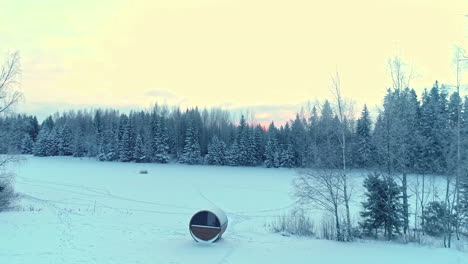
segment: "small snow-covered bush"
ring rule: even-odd
[[[10,180],[7,178],[2,177],[2,175],[0,175],[0,212],[3,211],[8,210],[12,208],[16,199],[17,199],[17,195],[14,191],[13,187]]]
[[[427,206],[424,211],[423,219],[424,221],[422,227],[423,231],[427,234],[435,237],[440,236],[444,233],[444,220],[447,219],[448,212],[444,203],[440,201],[433,201],[435,202],[430,202]],[[451,219],[455,218],[451,215]]]
[[[294,235],[303,236],[315,236],[315,227],[314,222],[309,218],[311,217],[306,216],[303,210],[297,210],[299,211],[294,211],[288,215],[282,215],[278,216],[275,220],[268,225],[271,232],[278,233],[289,233]]]

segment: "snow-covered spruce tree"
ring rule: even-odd
[[[280,157],[280,166],[286,168],[293,168],[295,165],[295,159],[294,155],[293,146],[292,144],[288,144],[285,149],[282,150]]]
[[[280,165],[280,160],[279,156],[278,143],[276,138],[272,136],[270,136],[267,142],[265,153],[266,156],[265,165],[268,168],[278,168]]]
[[[33,149],[33,154],[36,156],[45,157],[43,156],[48,156],[48,142],[49,132],[46,130],[48,129],[41,129],[38,135],[35,143]]]
[[[55,123],[52,117],[53,116],[48,116],[41,124],[40,128],[41,130],[44,129],[48,130],[49,132],[55,127]]]
[[[237,128],[237,134],[227,153],[227,164],[231,166],[251,166],[255,164],[255,156],[254,143],[250,128],[247,124],[245,119],[242,114],[239,124]]]
[[[95,111],[94,118],[94,122],[95,134],[96,134],[95,138],[97,146],[97,150],[96,157],[98,160],[103,161],[107,160],[106,145],[106,133],[108,133],[108,129],[107,131],[104,125],[103,116],[103,112],[99,109]]]
[[[152,136],[151,149],[152,161],[159,163],[168,163],[170,159],[169,156],[169,147],[168,140],[169,142],[167,128],[164,116],[160,116],[155,113],[152,114],[151,129],[151,138]]]
[[[423,154],[426,158],[429,164],[429,172],[434,173],[444,173],[447,167],[446,164],[450,135],[448,121],[447,100],[447,96],[445,93],[441,93],[437,81],[429,92],[423,93],[421,112],[421,133],[425,140],[425,146],[427,146]]]
[[[46,149],[47,147],[47,156],[57,156],[59,152],[59,138],[56,126],[49,134],[47,140],[46,139],[47,144]]]
[[[362,203],[363,207],[363,211],[360,213],[363,220],[360,225],[366,234],[377,236],[380,228],[383,228],[385,237],[390,241],[395,233],[400,233],[403,224],[402,213],[403,213],[401,201],[401,188],[391,176],[383,176],[377,173],[370,173],[364,181],[366,201]]]
[[[291,126],[291,135],[292,149],[294,157],[293,163],[295,167],[301,167],[305,166],[306,162],[306,131],[303,120],[300,118],[299,114],[296,114],[296,117]]]
[[[374,147],[373,152],[373,156],[372,163],[376,165],[383,170],[386,170],[387,166],[385,165],[388,163],[386,158],[387,146],[386,144],[387,136],[386,124],[384,123],[383,114],[379,113],[377,117],[372,135],[372,139]]]
[[[96,157],[99,161],[105,161],[107,160],[107,156],[106,145],[103,138],[101,138],[98,142],[98,151]]]
[[[306,164],[304,164],[308,167],[313,167],[317,166],[318,160],[318,124],[319,120],[318,113],[316,106],[314,106],[311,111],[311,112],[307,128],[306,145]]]
[[[236,157],[232,157],[236,160],[237,165],[242,166],[251,166],[255,165],[255,156],[253,142],[251,135],[251,128],[247,123],[244,116],[242,115],[237,129],[238,131],[236,139],[236,145],[237,151],[232,153]]]
[[[94,130],[95,134],[95,142],[98,146],[98,155],[99,153],[99,148],[100,148],[103,141],[104,132],[105,128],[103,117],[103,113],[101,109],[97,109],[94,114],[93,123]]]
[[[422,228],[425,233],[432,236],[440,236],[444,234],[444,228],[445,223],[444,219],[446,219],[448,214],[447,207],[444,202],[438,201],[434,201],[429,203],[425,208],[423,215],[423,223]],[[452,215],[451,219],[455,218]]]
[[[257,151],[256,147],[257,147],[255,135],[255,129],[253,126],[249,126],[248,133],[248,142],[247,140],[248,147],[249,157],[251,157],[251,161],[248,163],[250,167],[251,166],[255,166],[261,163],[262,160],[259,160],[257,157]]]
[[[357,120],[356,135],[356,142],[354,154],[354,158],[357,166],[360,168],[369,168],[372,164],[373,155],[374,151],[372,142],[371,129],[371,120],[369,112],[365,104],[361,113],[361,117]]]
[[[133,159],[133,152],[134,150],[132,146],[133,146],[133,130],[130,122],[127,116],[126,115],[122,115],[121,117],[119,129],[120,140],[119,141],[119,160],[125,162],[132,161]]]
[[[78,128],[78,133],[77,131],[76,135],[73,140],[74,141],[73,146],[73,156],[76,157],[83,157],[86,155],[87,151],[84,140],[85,134],[82,128]]]
[[[28,133],[31,137],[33,141],[35,141],[40,129],[39,124],[37,120],[36,116],[32,116],[34,117],[30,117],[28,127]]]
[[[149,159],[148,158],[146,154],[147,153],[145,150],[145,146],[143,142],[141,135],[138,135],[136,139],[135,147],[133,153],[133,161],[134,159],[137,163],[141,163],[148,162]]]
[[[457,171],[457,148],[458,140],[457,136],[458,120],[458,113],[459,107],[462,103],[461,98],[457,92],[451,93],[450,99],[448,103],[447,109],[448,113],[448,123],[451,136],[449,140],[450,145],[448,154],[447,159],[447,165],[450,172],[456,175]]]
[[[225,165],[226,163],[226,144],[216,136],[214,136],[211,143],[208,146],[208,153],[206,158],[209,165]]]
[[[66,124],[59,130],[58,137],[58,155],[66,156],[70,156],[73,155],[73,132],[68,124]]]
[[[107,131],[107,133],[105,133],[104,146],[105,161],[115,161],[119,159],[119,149],[118,138],[117,134],[118,134],[117,124],[114,124],[110,131]]]
[[[277,168],[281,166],[280,159],[281,153],[282,151],[279,140],[279,132],[277,128],[275,127],[274,122],[271,122],[268,129],[268,139],[266,148],[265,153],[266,151],[266,159],[265,163],[266,167],[271,168]]]
[[[229,148],[226,153],[226,164],[230,166],[239,166],[241,165],[240,157],[240,149],[237,142],[234,139],[234,141]]]
[[[201,151],[197,132],[193,120],[189,120],[189,125],[186,131],[185,144],[182,155],[181,156],[179,160],[179,162],[192,165],[197,164],[199,164],[201,159]]]
[[[21,153],[24,154],[32,154],[33,152],[33,147],[34,143],[30,135],[26,133],[22,141],[21,149]]]
[[[322,107],[321,111],[321,115],[319,120],[317,129],[318,133],[317,138],[318,136],[317,142],[318,154],[317,167],[333,168],[338,168],[341,164],[341,147],[339,135],[340,127],[340,123],[338,117],[334,114],[331,106],[329,101],[325,101]]]
[[[266,137],[264,129],[259,125],[257,125],[254,130],[253,132],[254,142],[254,147],[253,147],[256,163],[257,164],[261,164],[264,162],[265,158],[265,153],[266,141],[265,137]]]

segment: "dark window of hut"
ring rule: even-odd
[[[216,216],[212,213],[210,212],[204,211],[196,214],[193,218],[191,224],[194,225],[210,226],[215,227],[220,227],[220,223]]]

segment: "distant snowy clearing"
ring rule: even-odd
[[[408,263],[468,263],[468,254],[460,250],[382,242],[366,242],[344,243],[292,236],[288,237],[270,233],[265,226],[280,214],[286,213],[293,205],[291,181],[296,175],[296,170],[234,167],[194,166],[175,164],[145,164],[110,162],[99,162],[92,159],[82,159],[66,157],[39,158],[25,155],[26,160],[10,168],[16,172],[15,187],[22,197],[19,203],[20,210],[0,213],[0,263],[100,263],[306,263],[357,263],[361,264]],[[211,207],[213,203],[223,209],[229,218],[229,226],[220,242],[208,245],[196,243],[189,234],[188,223],[193,213],[206,207]],[[360,207],[362,188],[359,184],[361,178],[356,176],[355,199],[353,206],[355,218]],[[317,211],[313,219],[321,219],[322,213]],[[147,170],[149,174],[139,174],[139,170]]]

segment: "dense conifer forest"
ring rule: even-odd
[[[71,111],[50,116],[40,123],[35,116],[20,114],[0,118],[0,153],[19,153],[40,156],[61,156],[94,157],[102,161],[145,162],[167,163],[174,160],[181,163],[238,166],[256,166],[296,168],[310,167],[325,168],[337,168],[341,166],[340,140],[339,129],[342,125],[331,102],[325,101],[321,104],[313,106],[310,112],[302,111],[284,125],[278,126],[273,122],[267,127],[249,122],[242,116],[240,120],[232,120],[229,111],[218,109],[205,109],[193,108],[185,110],[155,105],[150,111],[135,111],[125,115],[116,110],[106,109]],[[460,98],[457,93],[450,93],[436,82],[431,89],[425,90],[419,97],[413,89],[389,89],[383,101],[383,105],[379,113],[373,113],[377,118],[373,121],[368,108],[365,104],[356,120],[345,120],[348,167],[424,173],[442,174],[453,171],[456,152],[457,104],[464,105],[461,116],[462,161],[467,161],[468,131],[468,100]]]

